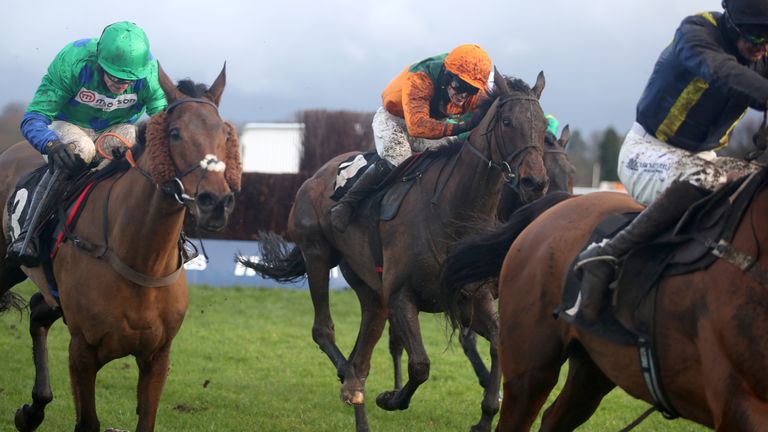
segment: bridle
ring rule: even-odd
[[[129,149],[125,156],[130,165],[146,178],[157,186],[161,191],[170,196],[180,204],[188,207],[196,201],[197,197],[197,192],[193,195],[188,195],[182,182],[183,178],[199,169],[206,171],[223,172],[225,169],[225,163],[221,161],[214,155],[208,154],[200,161],[183,170],[179,170],[175,162],[171,161],[177,173],[176,175],[165,183],[161,185],[156,182],[151,174],[137,165],[130,150],[132,146],[129,142],[119,135],[111,133],[101,135],[100,139],[107,136],[112,136],[122,141],[126,146]],[[210,100],[203,98],[186,98],[179,99],[169,104],[165,109],[166,115],[171,113],[177,107],[185,103],[200,103],[212,106],[216,111],[219,116],[218,106]],[[204,174],[198,183],[198,188],[200,182],[204,180]]]
[[[529,151],[533,151],[537,152],[541,155],[548,151],[543,151],[540,147],[534,144],[529,144],[518,149],[506,156],[502,154],[502,160],[498,162],[487,157],[469,141],[468,145],[471,150],[475,154],[488,164],[488,168],[495,168],[501,171],[505,182],[516,191],[520,184],[520,168],[526,157],[521,157]],[[495,138],[497,142],[501,142],[502,136],[501,124],[499,121],[499,114],[506,103],[513,101],[529,101],[532,107],[534,102],[538,104],[538,99],[532,96],[523,96],[513,95],[504,97],[497,101],[495,111],[491,120],[491,126],[482,134],[490,151],[492,143],[490,138]],[[534,129],[533,120],[533,116],[530,116],[530,136],[528,142],[533,142],[533,138],[532,134]],[[550,152],[560,152],[562,151],[554,150]]]
[[[223,172],[225,169],[225,163],[219,160],[215,155],[208,154],[200,161],[192,165],[178,174],[160,187],[162,191],[171,196],[179,203],[183,205],[188,206],[196,201],[197,193],[190,195],[186,193],[182,180],[186,176],[200,169],[204,170],[207,174],[208,171]],[[177,107],[185,103],[202,103],[212,106],[215,110],[217,115],[220,116],[217,105],[209,99],[201,98],[185,98],[176,100],[168,105],[165,110],[166,114],[170,114]],[[205,172],[198,183],[202,182],[205,176]],[[176,167],[175,161],[173,166]]]

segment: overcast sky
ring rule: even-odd
[[[497,0],[448,1],[420,0],[389,0],[373,2],[362,0],[192,1],[188,0],[80,1],[5,1],[0,8],[0,108],[13,101],[28,103],[53,56],[69,41],[98,36],[105,25],[120,20],[134,21],[148,33],[153,53],[174,80],[187,77],[210,84],[227,61],[227,85],[220,108],[225,118],[240,123],[251,121],[293,121],[297,111],[317,108],[374,111],[380,103],[380,93],[389,81],[407,65],[464,43],[476,43],[486,49],[501,72],[519,77],[532,85],[538,72],[543,69],[547,83],[542,98],[543,109],[586,133],[612,125],[623,133],[634,119],[635,105],[660,51],[669,43],[682,17],[705,10],[721,11],[720,0]]]

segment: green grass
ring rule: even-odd
[[[243,289],[217,289],[191,287],[189,312],[173,347],[170,372],[161,403],[157,425],[157,431],[354,431],[353,410],[338,400],[339,384],[331,363],[311,339],[312,309],[308,292],[291,290]],[[392,367],[387,348],[386,330],[374,353],[367,388],[369,422],[374,431],[465,431],[479,419],[481,390],[458,344],[454,341],[449,348],[442,315],[423,314],[421,318],[425,343],[432,362],[430,378],[417,392],[408,411],[386,412],[374,405],[376,394],[392,387]],[[18,407],[29,402],[34,374],[28,330],[28,316],[10,312],[0,318],[0,432],[13,431],[13,414]],[[100,372],[97,381],[97,406],[102,426],[135,430],[135,388],[137,373],[133,358],[115,360]],[[69,338],[65,326],[60,321],[53,326],[48,340],[54,400],[48,407],[40,432],[73,430],[74,412],[68,378],[66,351]],[[616,389],[605,400],[594,417],[579,430],[585,431],[617,431],[634,419],[649,406]],[[353,291],[331,293],[338,342],[343,352],[348,353],[353,345],[359,321],[359,307]],[[684,420],[666,421],[657,413],[637,427],[636,431],[699,431],[704,429]],[[27,282],[14,289],[27,297],[33,292],[31,285]],[[487,358],[487,342],[479,346]]]

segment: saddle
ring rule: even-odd
[[[378,226],[380,221],[390,221],[396,217],[403,201],[411,189],[435,161],[460,151],[463,143],[458,142],[438,150],[415,153],[396,167],[382,182],[378,187],[377,191],[363,201],[359,206],[358,212],[368,219],[369,244],[377,272],[381,274],[383,270],[383,254]],[[340,200],[368,167],[381,159],[374,150],[366,153],[355,155],[340,163],[337,174],[334,192],[330,197],[335,201]],[[436,204],[442,191],[459,158],[455,158],[449,167],[448,175],[443,177],[431,201]]]
[[[128,168],[127,163],[110,163],[103,167],[100,166],[86,171],[70,181],[51,214],[42,223],[37,232],[40,237],[40,262],[54,297],[58,302],[58,294],[52,268],[52,262],[61,243],[66,240],[66,232],[73,229],[88,197],[94,185],[110,177],[117,172],[124,171]],[[28,213],[32,195],[49,166],[45,165],[21,177],[7,203],[6,210],[9,216],[8,245],[18,235],[26,219],[32,216]]]
[[[579,282],[574,273],[572,263],[568,273],[561,306],[556,312],[557,316],[578,327],[622,345],[636,345],[639,338],[652,340],[655,311],[655,298],[660,280],[664,277],[689,273],[706,268],[719,258],[724,246],[732,240],[739,221],[754,197],[766,180],[766,169],[728,184],[693,205],[685,214],[678,224],[662,233],[658,238],[633,250],[620,260],[616,284],[619,288],[612,291],[611,308],[604,308],[596,324],[587,325],[571,314],[565,312],[574,307],[579,291]],[[627,213],[609,217],[597,226],[585,247],[596,241],[613,236],[631,222],[638,213]]]

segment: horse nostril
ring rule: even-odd
[[[199,194],[196,199],[197,204],[199,208],[204,209],[208,209],[213,208],[216,204],[216,197],[210,193],[205,192]]]
[[[548,180],[538,180],[533,177],[524,177],[521,181],[522,187],[528,190],[539,192],[544,191],[548,184]]]

